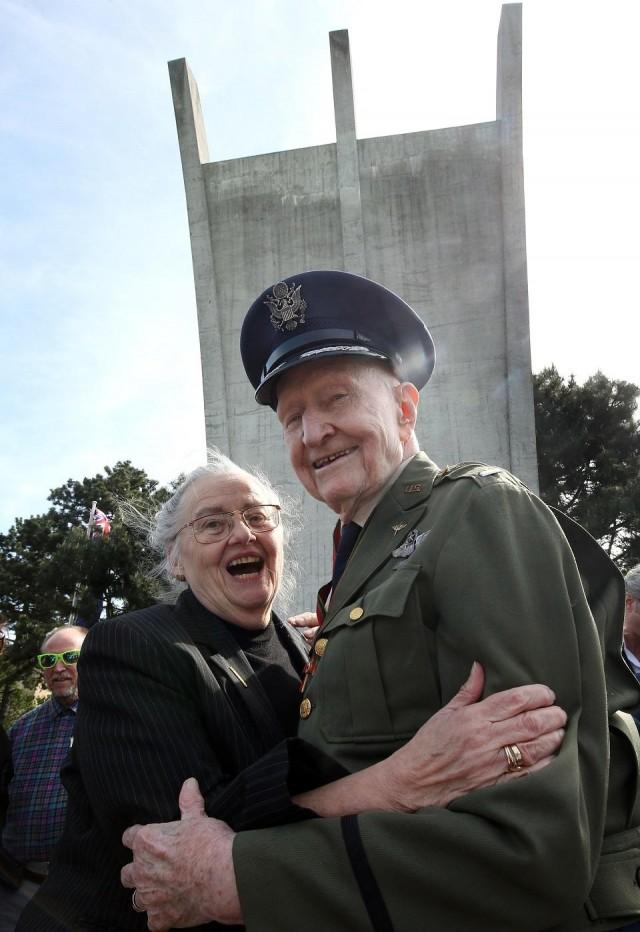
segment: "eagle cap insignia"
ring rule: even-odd
[[[266,297],[264,302],[270,310],[270,320],[275,330],[290,331],[305,323],[305,313],[307,305],[301,294],[301,286],[293,283],[289,287],[286,282],[280,282],[273,286],[272,293]]]

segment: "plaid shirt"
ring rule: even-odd
[[[77,705],[64,708],[56,699],[52,698],[20,717],[9,730],[12,749],[13,776],[9,784],[9,803],[2,839],[3,848],[20,862],[49,861],[54,847],[62,833],[67,803],[67,794],[60,780],[60,768],[65,760],[71,745]]]

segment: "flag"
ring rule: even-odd
[[[110,533],[111,527],[109,520],[105,514],[100,510],[96,508],[93,515],[93,525],[99,529],[104,537]]]

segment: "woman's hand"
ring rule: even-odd
[[[469,678],[452,700],[424,724],[409,742],[385,760],[364,770],[296,797],[295,802],[325,816],[353,814],[369,810],[413,811],[426,806],[445,806],[453,800],[475,789],[518,778],[546,766],[562,743],[567,716],[563,710],[554,705],[555,696],[548,687],[537,684],[518,687],[496,693],[483,700],[484,672],[480,664],[474,663]],[[522,768],[513,772],[507,772],[507,759],[504,748],[516,744],[522,756]]]
[[[311,642],[315,637],[319,624],[316,613],[307,611],[292,616],[287,619],[288,623],[294,627],[299,628],[301,633],[307,641]]]
[[[452,700],[423,725],[409,742],[379,765],[386,771],[383,775],[391,808],[412,811],[427,805],[445,806],[454,799],[472,790],[521,777],[549,764],[562,743],[567,716],[562,709],[554,705],[555,697],[551,689],[539,684],[518,687],[496,693],[480,701],[484,682],[484,672],[479,663],[474,663],[469,678]],[[522,756],[522,768],[508,773],[504,747],[516,744]]]

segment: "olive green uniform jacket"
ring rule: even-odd
[[[630,827],[638,766],[631,743],[620,737],[608,806],[609,732],[603,661],[605,632],[598,632],[584,594],[573,554],[551,511],[508,472],[480,466],[441,471],[422,453],[411,461],[370,516],[332,598],[320,636],[327,643],[306,689],[299,736],[353,772],[383,759],[409,739],[420,725],[454,696],[476,659],[485,667],[487,693],[527,683],[548,683],[569,718],[563,746],[551,765],[526,777],[467,794],[443,809],[428,807],[415,814],[369,812],[357,817],[322,819],[238,834],[234,844],[234,864],[248,932],[328,932],[334,930],[394,932],[528,932],[616,928],[640,915],[640,893],[634,879],[640,860],[637,831]],[[613,704],[631,709],[639,701],[635,681],[620,658],[622,611],[621,576],[614,570],[597,583],[618,622],[608,634]],[[604,831],[619,833],[612,846],[621,850],[599,866]]]

